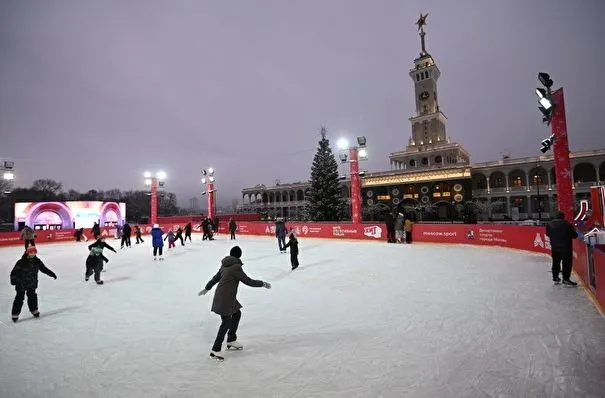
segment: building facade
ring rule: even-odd
[[[557,207],[555,174],[552,154],[534,157],[513,159],[506,157],[497,161],[471,164],[470,155],[463,145],[452,141],[447,132],[447,119],[438,102],[438,82],[440,71],[434,58],[427,52],[424,29],[425,21],[422,17],[418,22],[421,50],[409,72],[414,85],[415,112],[409,120],[411,125],[411,135],[406,147],[388,155],[392,170],[382,172],[366,173],[362,178],[362,205],[365,220],[375,220],[377,215],[396,208],[430,219],[447,220],[461,218],[466,208],[471,207],[480,220],[507,220],[548,219]],[[260,185],[242,190],[242,203],[238,210],[246,212],[260,212],[270,219],[281,216],[291,219],[303,219],[306,193],[310,186],[309,182],[299,182],[291,184]],[[605,183],[605,149],[571,153],[572,175],[576,200],[589,198],[590,186]],[[350,182],[346,179],[342,184],[343,196],[350,200]]]

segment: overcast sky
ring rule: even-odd
[[[371,172],[389,169],[388,153],[405,147],[410,136],[409,118],[414,112],[413,82],[407,74],[420,48],[415,22],[420,12],[428,12],[427,49],[434,56],[442,74],[439,83],[440,107],[448,118],[448,135],[468,148],[474,162],[497,160],[505,150],[513,156],[536,156],[540,140],[548,135],[536,106],[537,71],[549,72],[557,85],[565,86],[568,127],[572,151],[605,147],[603,123],[605,46],[605,0],[554,1],[550,0],[215,0],[98,0],[0,0],[0,156],[15,159],[18,185],[27,186],[37,177],[60,180],[66,189],[141,189],[145,169],[168,172],[167,188],[176,193],[183,207],[200,192],[200,169],[212,166],[217,170],[218,199],[227,205],[245,187],[266,183],[308,180],[321,126],[327,125],[332,143],[342,136],[366,135],[371,159],[365,165]]]

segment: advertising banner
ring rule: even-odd
[[[100,222],[100,226],[123,224],[126,219],[126,203],[95,201],[66,201],[64,202],[25,202],[15,203],[14,212],[14,223],[15,229],[19,229],[20,224],[29,226],[33,228],[40,227],[44,229],[68,229],[91,228],[95,222]]]

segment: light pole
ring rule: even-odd
[[[202,192],[202,195],[208,194],[208,216],[210,220],[214,221],[215,215],[215,206],[216,208],[215,199],[215,194],[216,190],[214,186],[215,180],[214,175],[215,171],[212,167],[207,170],[203,169],[201,182],[206,185],[206,190]]]
[[[2,161],[0,164],[0,171],[2,172],[3,190],[0,194],[7,194],[7,195],[11,193],[12,184],[15,177],[14,170],[13,172],[14,166],[14,162],[10,161]]]
[[[342,163],[349,162],[350,166],[349,172],[351,177],[351,205],[352,223],[357,224],[361,223],[361,181],[360,177],[365,173],[359,171],[359,161],[367,160],[366,140],[365,136],[357,137],[357,145],[350,146],[347,140],[343,138],[338,141],[338,146],[341,151],[339,157]]]
[[[158,187],[163,188],[166,177],[167,177],[165,172],[161,171],[157,172],[154,176],[151,172],[147,171],[144,174],[145,181],[145,185],[150,187],[150,222],[152,225],[157,224],[158,212]]]

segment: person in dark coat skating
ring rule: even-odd
[[[101,237],[101,232],[99,224],[96,222],[94,222],[94,224],[91,230],[95,240],[99,238],[100,235]]]
[[[235,220],[232,218],[230,218],[228,228],[229,226],[230,236],[230,240],[234,240],[236,239],[236,235],[235,234],[237,229],[237,225]]]
[[[135,226],[136,242],[136,244],[143,243],[144,243],[144,240],[142,238],[142,231],[139,225]]]
[[[22,230],[20,236],[21,239],[24,240],[25,249],[26,249],[30,246],[35,246],[35,239],[37,235],[36,234],[35,230],[34,230],[28,226],[25,226]]]
[[[388,212],[387,212],[385,216],[385,221],[387,232],[387,239],[388,243],[396,243],[395,228],[395,219],[392,213]]]
[[[246,275],[242,268],[243,264],[241,260],[242,252],[240,246],[234,246],[230,251],[230,255],[222,259],[221,263],[221,267],[217,273],[206,285],[204,289],[198,293],[198,296],[204,295],[210,291],[214,285],[217,285],[212,305],[211,311],[221,316],[221,324],[218,331],[217,336],[211,351],[210,357],[221,361],[225,358],[221,355],[222,345],[227,334],[227,349],[234,349],[239,350],[244,348],[237,340],[237,331],[241,316],[241,305],[237,299],[237,293],[239,282],[251,287],[262,287],[270,289],[271,285],[267,282],[252,279]]]
[[[132,230],[131,226],[127,223],[125,223],[122,230],[122,233],[121,248],[124,248],[124,246],[129,247],[131,247],[131,236]]]
[[[298,241],[293,231],[289,236],[289,240],[288,242],[284,247],[284,249],[290,248],[290,258],[292,269],[292,270],[296,269],[299,265],[298,257],[299,251],[298,245]]]
[[[184,246],[185,245],[184,242],[182,234],[183,234],[183,229],[179,226],[176,232],[174,239],[175,243],[178,240],[180,240],[181,245]]]
[[[191,235],[192,233],[192,225],[190,221],[184,228],[185,236],[184,240],[186,241],[188,238],[191,243],[192,241]]]
[[[559,276],[561,272],[561,262],[562,264],[562,270],[563,284],[569,286],[577,286],[576,282],[570,280],[572,268],[573,254],[573,240],[579,236],[577,231],[569,222],[565,220],[565,214],[560,211],[556,213],[555,218],[548,223],[546,227],[546,234],[550,239],[552,263],[552,277],[555,284],[561,283]]]
[[[34,246],[30,246],[16,263],[10,274],[10,279],[11,285],[15,286],[16,294],[12,307],[12,318],[13,322],[17,322],[27,293],[27,298],[28,308],[34,317],[39,317],[40,313],[38,307],[38,299],[36,291],[38,284],[38,273],[39,271],[57,280],[56,274],[45,266],[43,262],[37,257],[37,248]]]
[[[103,262],[110,262],[103,254],[103,249],[106,248],[116,253],[118,252],[111,246],[105,242],[105,236],[100,236],[95,242],[88,246],[89,254],[86,260],[85,282],[89,280],[90,276],[94,274],[94,280],[99,285],[103,285],[104,282],[101,279],[101,273],[103,270]]]
[[[288,232],[284,219],[282,217],[278,217],[276,220],[275,227],[275,234],[278,241],[278,245],[280,252],[281,253],[285,253],[286,251],[284,247],[286,243],[285,238]]]

